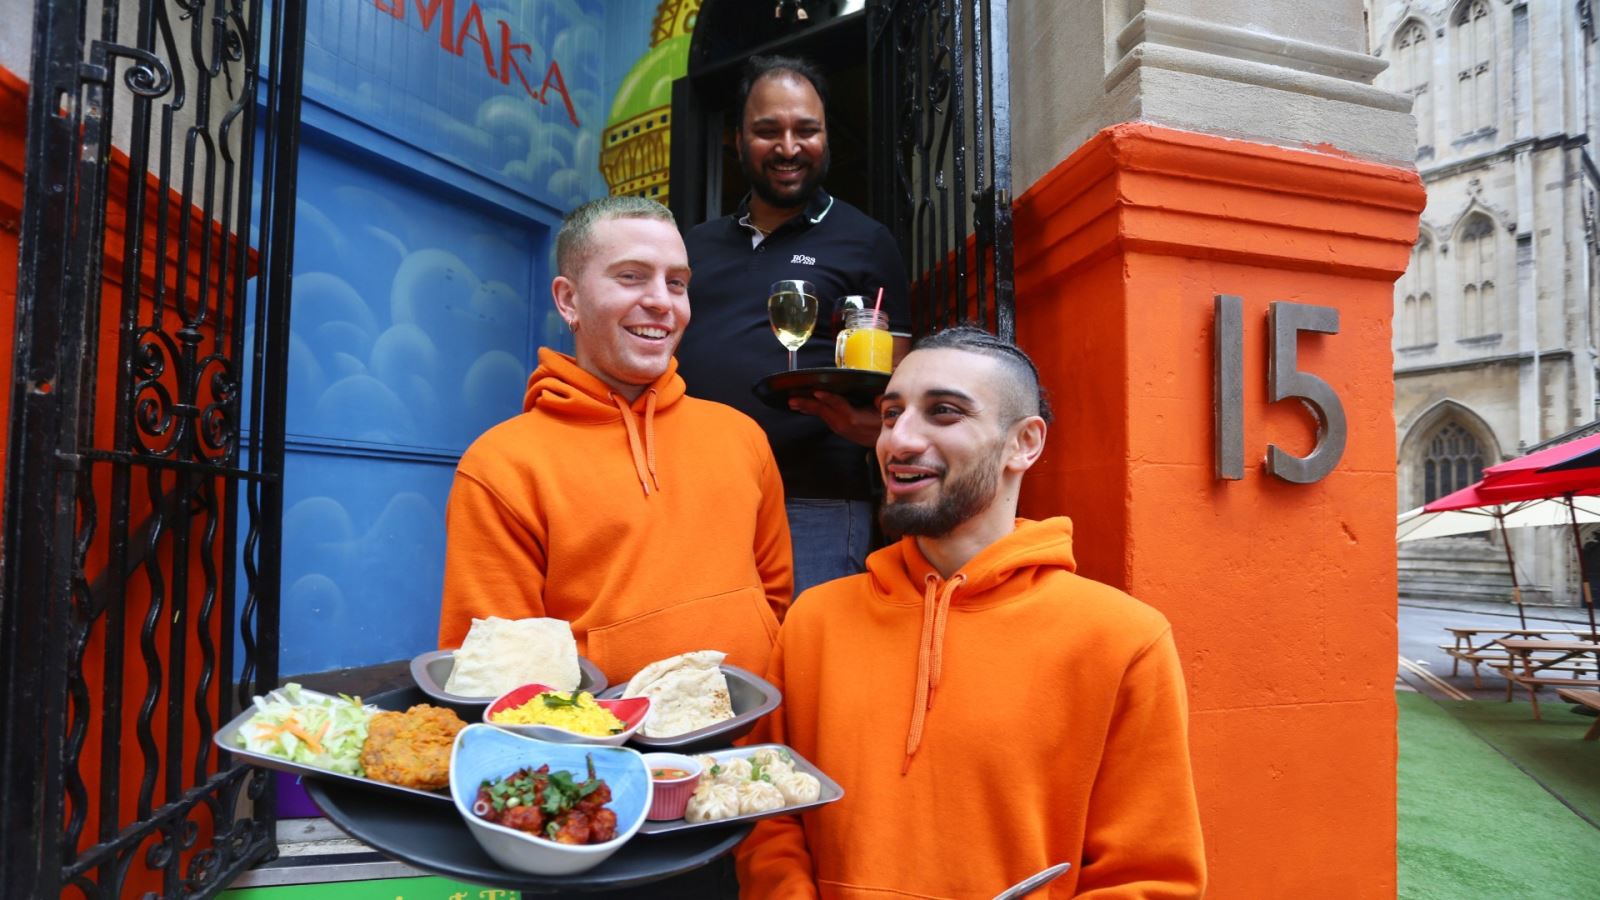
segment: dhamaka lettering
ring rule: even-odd
[[[513,74],[529,97],[543,105],[549,105],[552,90],[559,95],[572,126],[580,126],[575,107],[566,86],[559,64],[552,60],[538,89],[533,88],[517,57],[519,52],[527,62],[532,62],[532,44],[517,42],[508,23],[498,21],[498,42],[492,42],[481,10],[476,2],[471,2],[457,27],[454,0],[411,0],[424,33],[429,33],[437,22],[441,48],[456,56],[464,56],[466,42],[478,43],[487,75],[509,86]],[[403,22],[407,14],[407,0],[373,0],[376,8]]]

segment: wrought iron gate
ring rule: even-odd
[[[214,751],[209,738],[259,687],[276,683],[284,390],[304,3],[282,0],[265,9],[262,0],[38,0],[35,13],[5,501],[4,595],[0,595],[0,650],[3,654],[0,883],[7,897],[208,896],[274,849],[268,779]]]
[[[912,272],[914,331],[920,333],[960,322],[977,324],[1010,339],[1014,336],[1007,0],[878,0],[870,7],[869,52],[874,94],[872,180],[878,191],[872,211],[894,231]]]

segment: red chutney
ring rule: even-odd
[[[612,798],[609,786],[595,775],[591,759],[588,780],[579,781],[567,771],[551,773],[547,764],[534,769],[524,768],[504,778],[482,783],[472,806],[473,813],[488,821],[544,839],[565,844],[596,844],[615,839],[617,820],[615,812],[605,806]]]

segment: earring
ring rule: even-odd
[[[579,329],[579,323],[575,316],[575,318],[563,320],[565,321],[570,333],[575,335]]]

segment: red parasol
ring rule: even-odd
[[[1600,433],[1581,438],[1486,468],[1480,485],[1482,495],[1493,502],[1506,502],[1514,500],[1550,498],[1566,495],[1583,495],[1600,493]]]
[[[1600,494],[1600,434],[1588,436],[1486,468],[1481,481],[1427,504],[1424,508],[1429,513],[1549,498],[1562,498],[1567,501],[1572,535],[1576,546],[1581,588],[1592,632],[1596,627],[1593,598],[1588,580],[1576,514],[1570,498]],[[1514,596],[1521,617],[1520,591],[1515,584],[1515,569],[1513,563]],[[1511,552],[1507,544],[1508,563]]]

